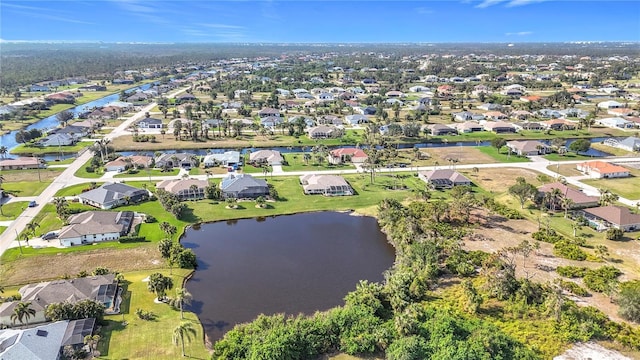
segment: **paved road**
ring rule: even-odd
[[[0,254],[2,254],[16,238],[17,234],[21,233],[29,222],[31,222],[41,209],[42,205],[47,203],[53,199],[56,193],[63,188],[75,184],[94,181],[95,180],[80,179],[74,176],[75,172],[81,168],[93,155],[91,151],[86,151],[72,163],[39,195],[34,199],[39,205],[32,208],[27,207],[18,218],[11,223],[0,236]],[[126,129],[135,121],[141,118],[157,104],[151,103],[143,108],[137,113],[123,122],[120,126],[116,127],[113,131],[104,137],[108,139],[112,139],[125,133]],[[185,88],[176,91],[166,96],[173,97],[187,89]]]

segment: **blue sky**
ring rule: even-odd
[[[568,0],[456,0],[442,1],[420,0],[407,1],[269,0],[256,1],[230,0],[225,1],[149,0],[16,1],[2,0],[0,4],[0,40],[56,40],[121,42],[542,42],[565,41],[640,41],[640,2],[633,0],[624,1]]]

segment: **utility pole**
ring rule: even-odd
[[[20,241],[19,236],[17,230],[18,229],[14,229],[14,230],[16,234],[16,239],[18,242],[20,253],[23,254],[23,252]]]

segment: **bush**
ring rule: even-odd
[[[624,233],[622,230],[614,228],[610,228],[605,232],[606,239],[611,240],[619,240],[623,238]]]
[[[86,172],[89,173],[93,173],[95,172],[95,168],[91,166],[86,166],[85,169]]]
[[[147,241],[146,237],[142,236],[123,236],[125,237],[120,237],[118,241],[121,243],[128,243],[143,242],[147,242]]]
[[[612,286],[617,280],[617,278],[623,273],[618,269],[611,266],[604,266],[597,269],[587,271],[583,279],[585,286],[589,289],[593,291],[598,292],[605,293],[611,290]]]
[[[521,219],[525,218],[520,214],[522,213],[510,208],[507,206],[500,203],[495,202],[495,200],[491,198],[484,198],[484,205],[490,210],[509,219]]]
[[[587,296],[588,292],[583,288],[577,284],[571,281],[560,280],[559,283],[560,287],[564,290],[568,291],[573,294],[579,296]]]
[[[145,223],[153,223],[157,222],[157,220],[154,216],[147,214],[145,218]]]
[[[559,241],[563,240],[563,237],[555,232],[555,230],[551,229],[548,231],[544,229],[542,229],[532,234],[532,238],[536,240],[549,243],[554,244]]]
[[[619,306],[619,313],[624,319],[636,322],[640,321],[640,281],[636,280],[623,283],[620,288],[620,292],[617,299]]]
[[[147,321],[151,321],[155,319],[156,317],[156,315],[152,312],[143,310],[139,308],[137,308],[135,312],[136,315],[139,319]]]
[[[572,278],[581,278],[585,276],[588,270],[586,267],[568,266],[559,266],[556,270],[557,273],[562,276]]]
[[[586,260],[587,254],[577,245],[566,240],[562,240],[554,243],[554,255],[568,259],[582,261]]]

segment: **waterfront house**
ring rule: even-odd
[[[328,157],[328,162],[335,165],[339,164],[348,163],[360,164],[365,162],[368,156],[363,150],[356,148],[338,148],[330,151]]]
[[[343,130],[336,127],[323,125],[319,125],[308,130],[308,135],[310,139],[318,139],[337,138],[343,136]]]
[[[317,194],[321,194],[325,196],[345,196],[354,195],[353,190],[347,181],[343,177],[336,175],[307,174],[307,175],[300,176],[300,182],[303,188],[304,194],[308,195]]]
[[[148,190],[139,189],[123,183],[106,183],[95,189],[81,193],[78,197],[81,203],[103,209],[109,209],[130,203],[137,203],[148,199],[149,195]]]
[[[249,156],[249,160],[252,164],[257,165],[265,164],[274,165],[280,165],[284,160],[282,156],[279,151],[273,150],[257,150],[259,151],[252,152]]]
[[[524,141],[509,141],[505,144],[510,150],[512,152],[520,156],[531,156],[542,155],[546,154],[550,152],[550,147],[546,144],[536,140],[526,140]]]
[[[189,168],[196,167],[197,163],[198,163],[197,158],[194,154],[188,153],[165,153],[160,155],[155,158],[155,167],[158,168],[178,168],[176,167],[185,168]]]
[[[130,232],[134,217],[134,213],[130,211],[122,211],[118,212],[108,211],[87,211],[70,216],[67,221],[68,225],[64,226],[58,233],[57,238],[61,246],[69,247],[70,246],[117,240],[122,236],[126,235]]]
[[[463,175],[454,170],[446,169],[437,169],[439,170],[425,171],[421,171],[417,174],[419,178],[430,186],[435,189],[447,189],[452,188],[455,186],[462,186],[471,185],[471,181]]]
[[[250,198],[254,199],[263,196],[269,196],[269,187],[264,179],[258,179],[248,174],[236,174],[232,173],[223,178],[220,184],[221,193],[223,198],[234,198],[239,199]]]
[[[95,319],[66,320],[50,323],[28,328],[0,330],[0,359],[40,360],[59,359],[65,348],[70,347],[77,349],[81,348],[85,346],[84,340],[87,335],[92,336],[95,326]]]
[[[135,124],[138,128],[145,129],[162,129],[163,125],[163,121],[160,119],[153,118],[149,117],[142,119],[135,122]]]
[[[19,170],[30,169],[45,168],[46,166],[38,158],[34,157],[19,157],[15,159],[9,158],[0,160],[0,170]]]
[[[235,166],[240,164],[240,152],[236,151],[225,151],[224,153],[220,153],[210,154],[204,157],[203,162],[204,167],[212,167],[221,165],[222,166]]]
[[[189,179],[174,179],[161,181],[155,185],[158,190],[163,190],[178,196],[179,200],[192,200],[205,198],[205,190],[209,185],[209,181],[187,178]]]

